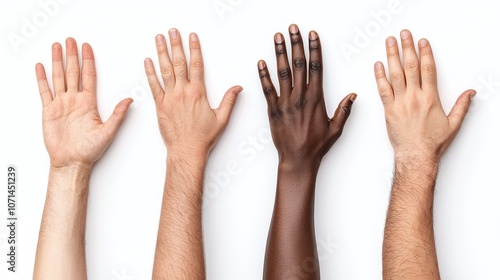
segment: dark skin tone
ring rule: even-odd
[[[264,268],[264,279],[320,279],[320,274],[314,229],[314,198],[316,178],[322,159],[341,135],[345,124],[349,116],[356,94],[349,94],[340,102],[332,119],[328,116],[324,99],[322,54],[319,36],[314,30],[309,33],[309,64],[306,58],[301,34],[297,26],[292,24],[289,29],[292,52],[292,60],[291,67],[288,58],[284,36],[278,32],[274,37],[279,81],[279,96],[270,78],[270,74],[264,61],[259,61],[258,68],[263,91],[267,101],[270,126],[273,139],[279,158],[277,190],[273,214],[268,237]],[[309,70],[309,80],[306,78]]]

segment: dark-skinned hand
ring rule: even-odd
[[[348,95],[340,102],[332,119],[328,116],[325,105],[323,85],[323,68],[321,44],[318,34],[314,31],[309,32],[309,65],[306,58],[301,34],[297,25],[292,24],[289,29],[292,51],[293,77],[288,58],[284,36],[279,32],[274,37],[280,93],[278,97],[276,89],[271,80],[266,63],[262,60],[258,62],[258,69],[263,91],[267,100],[270,125],[273,140],[279,155],[281,164],[290,161],[294,163],[300,162],[313,164],[319,166],[320,161],[341,135],[345,124],[350,114],[352,105],[358,95],[353,93]],[[309,79],[306,78],[309,69]]]

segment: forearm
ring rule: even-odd
[[[317,172],[317,168],[304,167],[287,165],[280,163],[278,170],[278,179],[275,203],[267,244],[264,268],[264,279],[319,279],[319,268],[315,237],[314,218],[314,191]]]
[[[202,208],[203,178],[207,157],[192,157],[185,155],[177,155],[170,152],[167,159],[167,168],[165,185],[154,265],[153,272],[153,279],[205,279],[205,270],[202,231]]]
[[[433,204],[435,183],[438,171],[438,160],[422,160],[414,159],[397,159],[395,166],[395,176],[386,223],[383,250],[383,261],[384,279],[440,279],[435,246],[433,224]]]
[[[46,200],[39,234],[39,238],[35,261],[34,275],[34,279],[48,279],[52,280],[63,279],[87,279],[85,255],[85,231],[89,181],[91,168],[50,168],[49,179]]]

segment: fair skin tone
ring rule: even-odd
[[[357,95],[351,94],[343,98],[331,119],[327,114],[323,89],[323,70],[321,45],[318,34],[314,31],[309,32],[309,65],[307,62],[300,32],[297,26],[292,24],[289,29],[292,46],[292,66],[288,61],[284,36],[279,33],[274,37],[279,81],[279,96],[273,84],[265,62],[259,60],[258,67],[263,91],[268,104],[268,114],[272,136],[279,158],[277,190],[274,209],[268,237],[264,267],[264,279],[319,279],[320,273],[315,237],[314,216],[314,199],[316,178],[322,159],[341,135]],[[306,78],[309,71],[309,79]]]
[[[397,42],[394,37],[389,37],[386,43],[389,78],[386,74],[383,64],[379,61],[375,65],[374,70],[379,93],[384,107],[388,134],[395,153],[395,175],[385,229],[383,248],[383,271],[384,279],[440,279],[434,239],[433,222],[433,203],[435,183],[441,158],[459,131],[476,91],[468,90],[460,95],[448,116],[443,110],[438,92],[436,68],[431,47],[427,39],[421,39],[418,43],[418,56],[411,33],[405,29],[401,33],[402,57],[401,61]]]
[[[216,144],[228,123],[230,116],[238,95],[243,89],[239,86],[234,86],[227,91],[217,109],[212,109],[208,101],[204,78],[204,70],[200,42],[197,35],[193,33],[189,35],[190,63],[186,60],[179,32],[172,28],[169,32],[170,56],[165,37],[161,35],[156,35],[156,44],[162,85],[156,73],[152,60],[148,58],[145,61],[145,69],[156,106],[159,129],[167,150],[165,187],[153,271],[153,279],[205,279],[205,271],[202,230],[202,201],[204,172],[209,154]]]
[[[52,90],[49,85],[44,67],[40,63],[36,65],[36,73],[43,109],[43,132],[45,145],[50,158],[50,172],[46,199],[39,236],[33,279],[87,279],[85,256],[85,227],[90,175],[94,164],[103,154],[114,138],[132,101],[131,99],[125,99],[116,106],[112,114],[106,122],[102,121],[97,110],[96,91],[96,73],[94,55],[91,46],[87,44],[82,44],[82,69],[79,64],[77,44],[73,38],[67,38],[66,43],[66,68],[63,63],[63,48],[58,42],[52,46]]]

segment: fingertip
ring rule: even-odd
[[[468,91],[470,100],[473,100],[477,94],[477,91],[473,89],[469,89]]]
[[[356,93],[351,93],[350,98],[349,96],[349,100],[352,102],[350,103],[354,103],[356,100],[358,96]]]
[[[423,48],[429,45],[429,43],[427,39],[423,38],[419,40],[418,44],[419,48]]]
[[[192,33],[189,35],[189,39],[191,43],[195,43],[199,42],[199,38],[197,34],[196,33]]]
[[[144,65],[147,67],[151,67],[153,63],[152,62],[151,58],[148,57],[144,59]]]
[[[159,34],[155,36],[155,40],[156,44],[160,45],[161,44],[165,43],[166,41],[165,37],[163,36],[165,35]]]
[[[310,31],[309,34],[309,39],[312,40],[317,40],[319,37],[317,32],[313,30],[314,31]]]
[[[238,85],[236,87],[235,85],[232,89],[232,92],[237,95],[241,93],[243,91],[243,87]]]
[[[258,69],[260,70],[264,70],[266,68],[266,64],[264,60],[259,60],[258,63]]]

